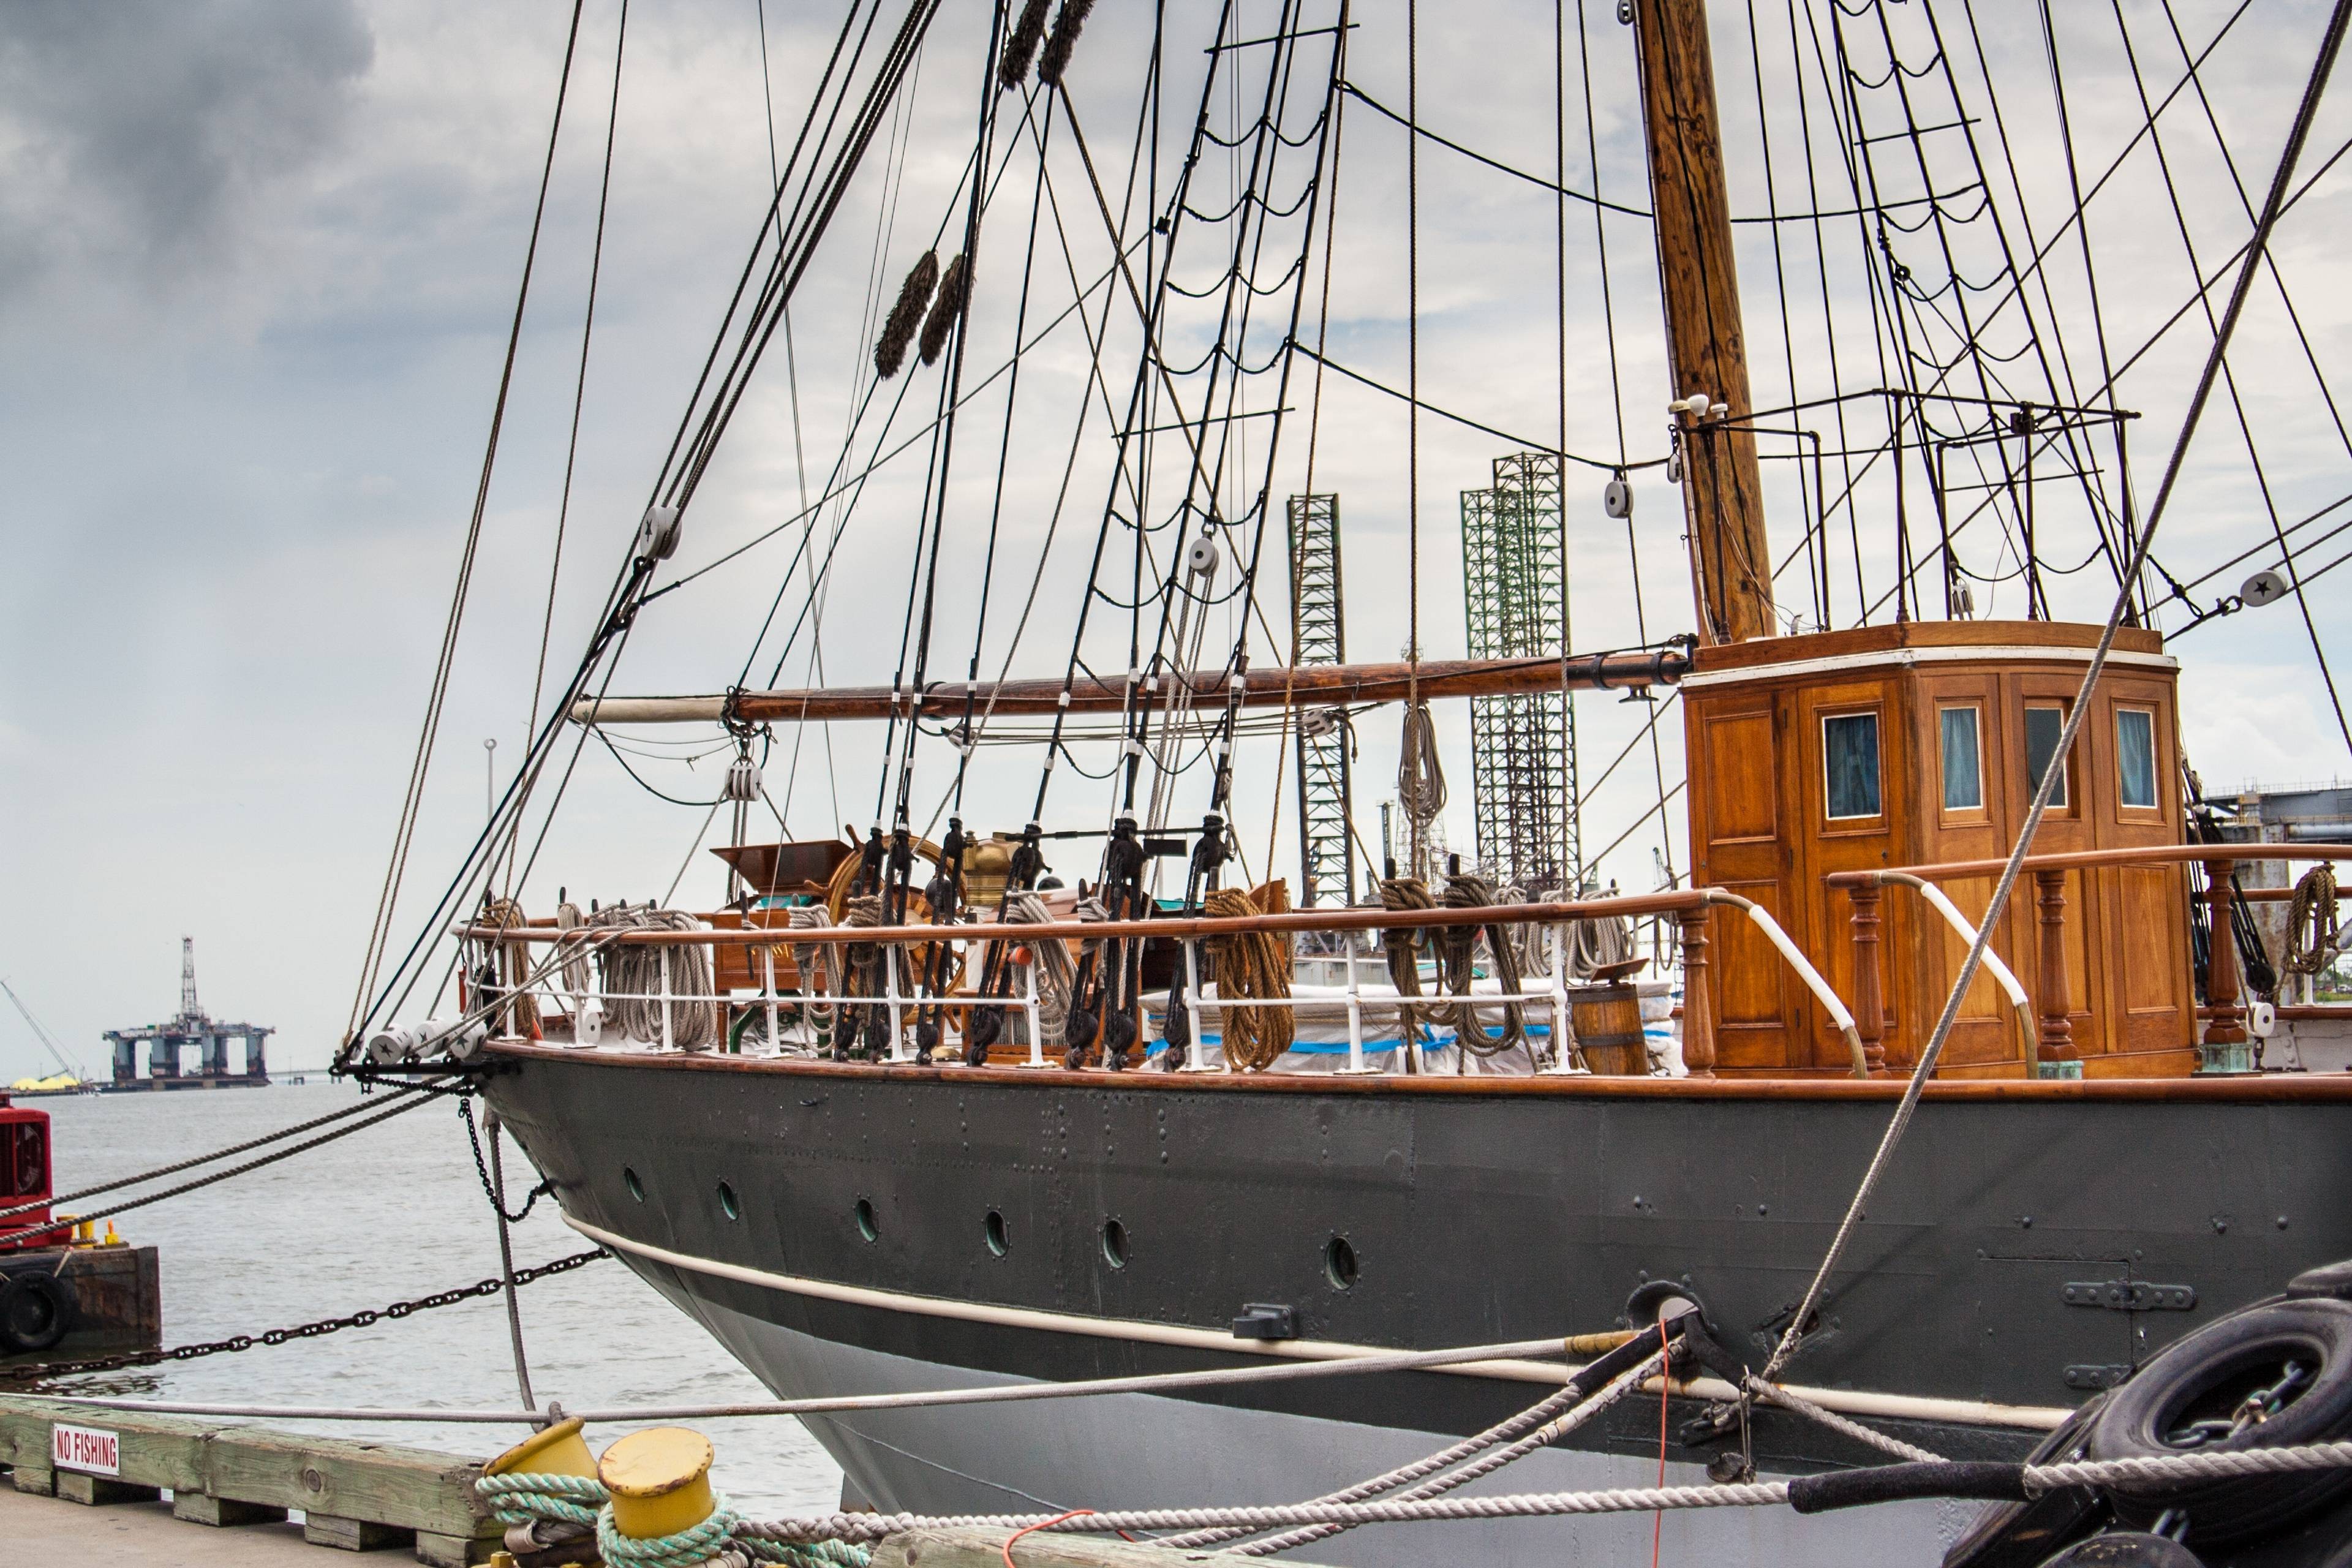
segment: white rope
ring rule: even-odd
[[[709,999],[713,988],[709,949],[698,944],[647,944],[611,942],[595,953],[603,978],[604,1013],[629,1038],[695,1051],[709,1048],[718,1039],[717,1014]],[[591,914],[587,926],[604,931],[695,931],[702,926],[689,912],[617,903]],[[662,994],[677,999],[667,1003],[668,1031],[664,1035]],[[664,954],[668,973],[664,982]]]
[[[1750,1374],[1746,1381],[1747,1387],[1756,1395],[1858,1441],[1910,1461],[1940,1462],[1945,1457],[1864,1426],[1829,1410],[1780,1386]]]
[[[1287,1362],[1200,1371],[1061,1383],[1040,1383],[739,1404],[647,1405],[563,1408],[562,1415],[599,1423],[793,1415],[1035,1401],[1440,1368],[1485,1361],[1560,1353],[1562,1341],[1549,1339],[1310,1362]],[[543,1424],[561,1418],[550,1409],[402,1409],[202,1404],[129,1399],[87,1399],[66,1396],[23,1395],[130,1412],[244,1416],[256,1418]]]
[[[1664,1369],[1665,1357],[1660,1352],[1644,1360],[1580,1404],[1506,1447],[1494,1449],[1474,1462],[1400,1493],[1397,1500],[1418,1500],[1447,1493],[1558,1441],[1583,1426]],[[1235,1548],[1240,1553],[1255,1556],[1267,1555],[1342,1532],[1349,1525],[1326,1521]]]
[[[2105,1487],[2124,1483],[2155,1485],[2179,1480],[2242,1479],[2273,1474],[2310,1472],[2352,1466],[2352,1439],[2292,1447],[2268,1447],[2030,1466],[2024,1471],[2024,1486],[2031,1494],[2077,1487]]]
[[[1775,1505],[1788,1501],[1788,1482],[1757,1483],[1366,1501],[1349,1505],[1286,1505],[1241,1508],[1104,1511],[1062,1520],[1052,1514],[929,1517],[912,1514],[840,1514],[749,1524],[738,1534],[793,1544],[828,1539],[874,1542],[909,1530],[944,1528],[1069,1531],[1156,1531],[1231,1525],[1255,1531],[1309,1524],[1358,1525]]]
[[[1314,1503],[1220,1509],[1119,1510],[1068,1516],[1045,1514],[930,1517],[910,1514],[837,1514],[748,1524],[738,1534],[793,1543],[822,1540],[875,1542],[908,1530],[959,1527],[1066,1532],[1161,1531],[1234,1526],[1251,1532],[1310,1524],[1358,1525],[1779,1505],[1790,1501],[1791,1482],[1752,1483],[1378,1500],[1347,1504]],[[2023,1467],[2021,1477],[2028,1493],[2128,1482],[2149,1486],[2181,1480],[2232,1479],[2352,1467],[2352,1440],[2297,1447]]]

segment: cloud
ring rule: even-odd
[[[36,280],[58,268],[129,265],[152,284],[213,261],[256,194],[321,156],[347,122],[354,89],[373,58],[373,39],[351,0],[283,6],[257,0],[176,0],[171,5],[40,5],[14,9],[0,41],[0,306],[17,300]]]

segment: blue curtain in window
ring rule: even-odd
[[[1943,807],[1953,810],[1979,808],[1983,805],[1978,710],[1973,707],[1958,707],[1940,710]]]
[[[2153,750],[2152,713],[2138,710],[2119,710],[2116,715],[2119,791],[2120,805],[2128,807],[2153,807],[2158,805]]]
[[[1881,814],[1878,721],[1875,712],[1832,717],[1824,720],[1825,807],[1829,819],[1874,817]]]

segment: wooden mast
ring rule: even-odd
[[[1709,644],[1774,636],[1769,552],[1754,435],[1743,424],[1753,413],[1740,311],[1705,0],[1635,0],[1644,117],[1671,368],[1677,400],[1705,394],[1713,406],[1703,419],[1684,418],[1682,489],[1690,535],[1700,635]]]

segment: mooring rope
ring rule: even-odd
[[[381,1109],[381,1103],[363,1100],[335,1111],[238,1143],[168,1164],[34,1202],[0,1209],[0,1221],[46,1207],[52,1207],[149,1182],[225,1159]],[[437,1079],[424,1084],[390,1089],[388,1097],[425,1096],[441,1081]],[[313,1143],[283,1152],[279,1158],[317,1145]]]
[[[1110,1510],[1080,1515],[989,1515],[841,1514],[735,1525],[735,1539],[798,1543],[824,1540],[873,1542],[909,1530],[959,1527],[1062,1532],[1169,1531],[1232,1527],[1249,1532],[1307,1526],[1503,1519],[1788,1505],[1806,1513],[1874,1503],[1939,1497],[2035,1497],[2055,1490],[2127,1484],[2140,1488],[2352,1468],[2352,1439],[2295,1447],[2262,1448],[2043,1465],[1941,1462],[1873,1467],[1781,1481],[1381,1500],[1345,1504],[1308,1503],[1229,1508]]]
[[[738,1536],[742,1519],[721,1495],[710,1516],[687,1530],[657,1537],[637,1538],[622,1533],[614,1523],[608,1489],[597,1479],[563,1474],[524,1472],[478,1477],[477,1493],[492,1505],[494,1520],[506,1526],[531,1525],[543,1521],[594,1532],[599,1556],[616,1568],[690,1568],[732,1556],[802,1568],[867,1568],[872,1548],[831,1539],[801,1542]]]

